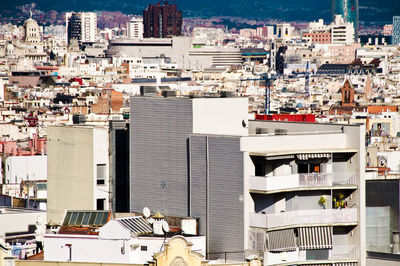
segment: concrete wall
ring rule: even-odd
[[[109,210],[110,208],[109,195],[110,191],[109,174],[109,158],[108,154],[109,144],[108,132],[107,129],[101,128],[93,128],[93,174],[94,172],[93,179],[94,201],[95,205],[97,199],[104,199],[104,210]],[[97,185],[97,164],[104,164],[106,169],[105,172],[105,181],[104,185]],[[98,207],[94,206],[95,210]]]
[[[234,135],[239,136],[243,136],[247,135],[248,129],[247,130],[248,118],[248,98],[195,98],[193,101],[193,133],[206,134]]]
[[[6,233],[26,233],[29,231],[29,227],[33,227],[37,226],[41,228],[42,231],[44,231],[46,224],[46,212],[40,211],[23,211],[19,212],[18,210],[14,211],[7,211],[6,209],[6,213],[0,213],[0,237],[6,235]],[[29,233],[35,233],[33,231]]]
[[[163,54],[171,58],[172,62],[178,64],[180,68],[189,68],[190,65],[189,60],[189,50],[191,46],[191,38],[187,37],[179,36],[181,37],[165,38],[166,39],[158,38],[149,38],[138,40],[123,40],[119,39],[111,42],[107,53],[112,55],[116,55],[132,57],[154,57],[159,56]]]
[[[125,263],[144,264],[152,259],[154,254],[162,250],[166,240],[165,237],[143,237],[131,238],[130,240],[116,239],[113,240],[103,239],[96,235],[56,235],[50,234],[45,236],[44,246],[46,247],[44,261],[67,261],[70,257],[70,249],[66,244],[71,244],[72,254],[71,252],[72,261],[77,262],[90,262],[113,263]],[[204,255],[205,245],[205,237],[187,237],[187,240],[193,243],[192,249]],[[146,247],[146,250],[142,250],[142,247]]]
[[[6,183],[15,183],[19,184],[22,180],[47,180],[47,156],[10,156],[6,158],[5,167],[6,179]]]
[[[48,215],[48,222],[57,224],[61,223],[66,210],[92,210],[96,208],[95,203],[94,186],[95,178],[93,165],[94,161],[93,154],[93,128],[89,127],[50,126],[48,129],[48,197],[47,205]]]
[[[299,153],[309,151],[337,150],[344,149],[351,147],[351,143],[347,144],[346,135],[341,133],[331,134],[314,134],[310,133],[311,134],[303,135],[268,136],[255,136],[243,137],[241,143],[241,150],[244,151],[258,153],[266,152],[276,153],[295,152]]]

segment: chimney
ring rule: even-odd
[[[157,212],[153,217],[154,221],[153,222],[153,231],[154,235],[164,235],[163,226],[165,222],[164,217],[160,212]]]

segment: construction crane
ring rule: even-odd
[[[239,81],[265,81],[265,104],[264,113],[267,115],[271,114],[270,113],[270,104],[271,106],[270,97],[270,91],[271,81],[273,81],[277,78],[275,75],[271,74],[270,76],[266,73],[263,74],[259,77],[261,78],[254,78],[256,79],[250,78],[246,79],[242,79]]]
[[[309,61],[307,61],[305,73],[305,98],[308,98],[309,96]]]

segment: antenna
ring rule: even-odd
[[[151,214],[150,209],[148,207],[144,207],[143,210],[143,215],[145,218],[149,218]]]

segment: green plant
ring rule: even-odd
[[[321,196],[318,202],[320,206],[322,206],[324,209],[326,206],[326,197],[325,196]]]
[[[345,207],[345,203],[344,196],[342,193],[338,193],[338,195],[334,197],[333,202],[333,207],[336,208],[343,208]]]

